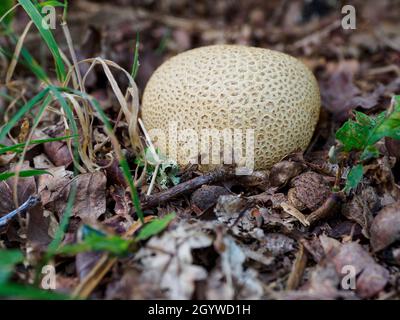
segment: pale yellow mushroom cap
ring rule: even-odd
[[[171,122],[176,122],[178,133],[183,129],[193,129],[200,134],[202,129],[207,128],[220,130],[229,129],[243,130],[243,141],[246,129],[254,129],[254,151],[255,169],[267,169],[287,155],[292,152],[305,150],[310,141],[319,117],[320,103],[320,95],[317,82],[311,71],[300,61],[284,53],[266,49],[236,45],[215,45],[193,49],[179,54],[163,63],[154,73],[145,88],[142,104],[142,117],[147,130],[160,129],[168,133]],[[173,138],[167,136],[167,147],[159,144],[162,153],[168,154],[168,140]],[[178,146],[178,163],[183,164],[181,154]]]

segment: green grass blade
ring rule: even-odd
[[[128,163],[126,159],[121,152],[116,151],[119,157],[119,163],[125,179],[128,184],[130,188],[132,201],[134,205],[137,214],[142,223],[144,223],[144,217],[143,212],[141,208],[139,196],[136,188],[134,182]],[[112,126],[106,115],[97,100],[91,96],[77,90],[73,90],[68,88],[60,88],[59,90],[67,91],[79,96],[89,101],[98,114],[100,118],[103,122],[108,133],[110,137],[115,137]]]
[[[32,140],[29,143],[29,145],[36,145],[50,142],[61,141],[66,140],[70,138],[72,138],[75,136],[61,136],[63,137],[50,138],[46,139]],[[3,154],[7,152],[13,152],[20,153],[24,147],[25,147],[26,143],[20,143],[12,146],[1,147],[0,150],[0,154]]]
[[[77,190],[76,181],[73,181],[71,187],[67,202],[59,227],[56,232],[55,236],[53,240],[50,244],[48,250],[44,263],[46,263],[56,252],[63,239],[69,223],[70,218],[72,214],[73,205],[76,197]],[[59,102],[64,111],[72,129],[73,137],[73,143],[74,151],[73,149],[74,169],[74,174],[77,175],[77,168],[76,166],[79,162],[79,138],[77,125],[72,111],[70,107],[65,99],[62,94],[59,88],[53,86],[49,86],[50,91],[54,94],[55,97]]]
[[[63,60],[61,56],[59,47],[47,23],[35,6],[30,0],[18,0],[21,5],[34,23],[53,56],[55,63],[56,68],[57,76],[60,82],[64,81],[66,77],[66,68],[64,64]]]
[[[30,100],[22,107],[17,112],[5,126],[1,129],[0,134],[0,141],[2,141],[19,120],[28,112],[49,93],[49,89],[47,88],[43,90]]]
[[[24,170],[19,172],[19,177],[27,177],[36,176],[46,174],[52,175],[48,171],[36,169],[37,170]],[[14,172],[4,172],[0,174],[0,181],[3,181],[8,179],[11,177],[15,176],[17,174]]]
[[[72,184],[67,202],[67,204],[62,217],[59,227],[56,232],[54,238],[50,244],[49,244],[45,260],[45,264],[50,260],[57,251],[63,239],[69,223],[70,218],[72,214],[73,206],[77,192],[77,188],[76,181],[73,181]]]
[[[5,297],[12,298],[16,298],[42,300],[68,300],[72,298],[52,291],[47,290],[43,290],[32,286],[27,286],[18,284],[10,283],[0,284],[0,296]]]
[[[171,213],[166,215],[162,218],[153,220],[143,226],[139,232],[138,236],[134,239],[138,241],[142,240],[145,240],[153,236],[158,234],[166,228],[172,220],[176,217],[176,213]]]
[[[19,63],[24,66],[31,70],[38,79],[41,80],[46,83],[49,83],[50,81],[46,73],[43,68],[39,65],[37,61],[31,56],[29,52],[26,48],[22,48],[21,51],[21,57],[24,58],[20,60]],[[13,56],[14,55],[3,48],[0,47],[0,53],[7,57],[7,58],[12,59]],[[17,43],[18,39],[17,37],[11,34],[8,34],[9,38],[13,44]]]
[[[139,32],[137,32],[136,39],[135,49],[134,54],[134,58],[131,75],[133,79],[135,79],[137,75],[140,64],[139,63],[139,44],[140,46],[139,37]]]

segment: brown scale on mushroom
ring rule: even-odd
[[[291,152],[303,150],[308,146],[319,117],[320,97],[318,85],[311,71],[300,61],[286,54],[266,49],[234,45],[214,45],[186,51],[168,60],[154,72],[145,89],[142,106],[142,116],[147,130],[161,129],[168,133],[169,122],[175,121],[179,130],[193,128],[200,136],[201,128],[222,130],[227,129],[241,129],[245,137],[245,129],[255,129],[255,169],[267,169]],[[183,158],[178,147],[178,161]],[[168,150],[160,150],[166,155]]]

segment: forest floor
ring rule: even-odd
[[[400,6],[394,1],[352,1],[356,14],[356,29],[343,30],[340,0],[334,7],[327,1],[141,1],[129,0],[103,1],[71,1],[66,20],[68,28],[61,27],[58,16],[54,43],[36,29],[35,22],[29,26],[33,8],[19,7],[12,21],[13,31],[1,36],[0,115],[4,124],[0,132],[0,283],[0,295],[33,298],[75,297],[99,299],[398,299],[400,295],[400,151],[400,87]],[[137,103],[152,72],[166,59],[188,49],[219,43],[232,43],[279,50],[299,58],[312,70],[319,83],[322,101],[320,119],[311,143],[306,152],[289,155],[271,169],[243,177],[233,176],[229,167],[204,174],[195,166],[180,168],[167,164],[157,171],[151,195],[147,195],[155,166],[142,152],[147,142],[141,128],[133,132],[128,124],[136,121]],[[67,76],[67,60],[72,61],[69,34],[78,60],[102,57],[79,66],[79,72],[85,75],[83,88],[100,103],[94,103],[84,94],[77,78]],[[126,94],[127,113],[122,111],[118,93],[123,97],[129,85],[129,73],[135,80],[133,98]],[[64,59],[49,51],[53,44],[66,55]],[[46,265],[55,270],[54,281],[47,277]],[[47,286],[56,286],[56,293],[41,291]],[[18,208],[22,209],[6,221],[2,219]],[[10,57],[18,52],[18,63]],[[97,66],[89,71],[91,62],[97,62]],[[113,130],[105,129],[104,122],[109,123]]]

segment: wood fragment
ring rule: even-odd
[[[309,226],[310,224],[307,220],[307,218],[297,209],[293,206],[292,206],[287,203],[283,202],[282,201],[281,206],[284,211],[285,212],[294,217],[305,226]]]
[[[223,167],[215,170],[182,183],[175,186],[165,191],[146,197],[144,201],[141,204],[143,209],[147,209],[155,207],[164,203],[178,196],[192,191],[202,186],[203,185],[213,183],[234,177],[235,175],[235,170],[231,168],[227,168]]]
[[[332,193],[325,201],[321,207],[311,213],[307,218],[307,222],[311,225],[320,220],[330,218],[337,210],[342,201],[343,195],[343,193],[339,192],[335,193]]]
[[[287,287],[286,285],[287,290],[293,290],[297,289],[302,280],[307,262],[307,255],[302,244],[300,244],[299,250],[296,255],[295,260],[293,264],[292,269],[287,282]]]

